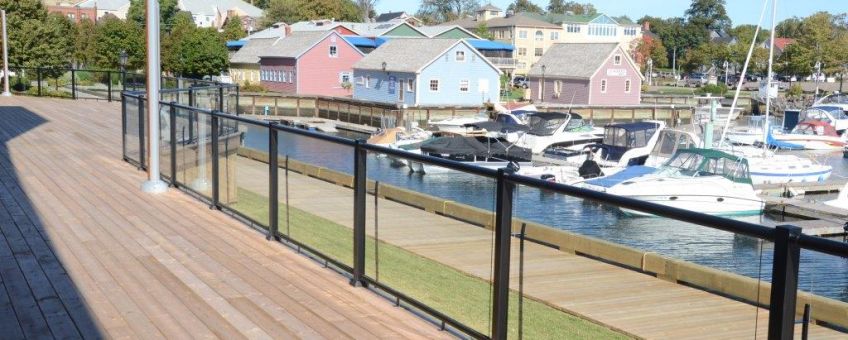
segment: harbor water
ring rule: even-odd
[[[526,187],[519,187],[515,196],[513,216],[592,237],[755,278],[770,281],[773,248],[771,243],[714,229],[662,218],[633,217],[625,215],[613,207]],[[407,168],[394,165],[390,159],[369,154],[367,167],[369,179],[489,210],[493,209],[495,201],[493,180],[462,173],[426,174],[410,173]],[[803,250],[801,257],[799,287],[804,291],[848,302],[848,260],[841,258]],[[279,136],[279,151],[281,156],[352,174],[353,156],[351,148],[281,132]],[[246,130],[243,143],[245,147],[267,151],[268,136],[265,128],[241,127]],[[848,163],[838,154],[822,155],[821,159],[833,165],[835,175],[842,176]],[[790,222],[771,216],[741,217],[746,221],[772,226]],[[339,132],[342,137],[359,138],[367,137],[357,133]]]

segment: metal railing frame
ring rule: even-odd
[[[802,234],[800,228],[792,226],[769,227],[656,204],[644,201],[518,175],[501,169],[497,170],[482,168],[451,160],[406,152],[350,139],[318,133],[214,110],[195,108],[193,96],[201,88],[164,90],[189,92],[191,106],[167,101],[160,104],[170,107],[171,117],[172,158],[175,153],[176,110],[185,110],[189,113],[205,114],[211,117],[213,190],[210,198],[179,184],[173,157],[171,173],[172,185],[194,193],[209,201],[210,208],[225,210],[256,225],[264,225],[241,213],[223,206],[219,201],[218,146],[220,120],[224,119],[269,129],[269,223],[266,230],[268,240],[280,240],[306,250],[350,275],[352,286],[373,286],[397,298],[466,334],[475,338],[506,339],[508,329],[510,254],[513,196],[516,186],[520,185],[646,213],[773,242],[775,242],[768,333],[769,339],[791,339],[794,331],[796,308],[800,250],[805,249],[841,257],[848,258],[848,244]],[[368,153],[378,153],[424,163],[496,180],[494,267],[490,337],[409,296],[365,275],[365,266],[367,157]],[[351,147],[354,154],[354,200],[353,257],[352,268],[280,232],[278,210],[279,204],[278,189],[279,177],[278,132],[297,135],[345,146]],[[122,112],[127,115],[126,98],[137,98],[139,105],[139,132],[143,133],[143,93],[125,91],[122,95]],[[223,109],[223,86],[218,86],[219,109]],[[140,150],[142,168],[144,155],[142,134]],[[127,156],[125,144],[124,159],[129,162],[134,161]],[[122,122],[126,123],[126,117],[122,117]]]

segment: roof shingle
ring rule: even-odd
[[[551,46],[538,62],[533,65],[528,75],[537,77],[542,75],[541,65],[546,66],[545,75],[553,77],[572,78],[583,79],[590,78],[602,65],[606,61],[608,56],[617,48],[618,44],[614,43],[559,43]]]
[[[331,34],[337,34],[334,32],[326,32],[321,31],[317,32],[295,32],[291,35],[282,39],[257,54],[260,57],[296,58],[298,57],[327,36]]]
[[[382,70],[382,63],[386,62],[386,71],[401,72],[416,72],[437,58],[450,48],[461,41],[457,39],[414,39],[396,38],[388,41],[372,52],[364,57],[353,66],[354,69]]]
[[[283,39],[275,38],[255,38],[247,41],[245,45],[238,51],[231,56],[230,61],[231,63],[242,64],[258,64],[260,60],[260,56],[273,46],[275,42]]]

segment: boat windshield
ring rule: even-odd
[[[665,176],[678,177],[689,177],[722,176],[734,182],[752,184],[748,168],[748,162],[743,158],[739,158],[720,151],[703,149],[681,149],[663,166],[656,172]]]
[[[530,117],[529,127],[530,127],[529,133],[534,135],[545,136],[551,136],[557,131],[559,127],[569,121],[569,116],[565,115],[554,117],[544,117],[540,115],[534,115]]]
[[[647,146],[649,141],[656,131],[656,126],[642,129],[633,129],[629,130],[625,127],[613,126],[608,126],[605,128],[604,135],[603,144],[613,146],[629,148],[639,148]]]
[[[834,95],[827,96],[821,99],[818,104],[825,104],[823,105],[830,104],[848,104],[848,94],[832,94]]]
[[[680,131],[670,130],[662,130],[657,143],[652,151],[651,156],[661,159],[668,159],[672,157],[678,149],[682,149],[693,148],[699,146],[689,134]]]

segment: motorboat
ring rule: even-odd
[[[828,106],[841,108],[845,114],[848,114],[848,94],[844,93],[835,93],[821,98],[814,103],[813,107]]]
[[[432,138],[432,132],[415,127],[413,127],[411,132],[402,127],[396,127],[382,130],[370,137],[366,142],[371,144],[383,146],[390,148],[403,150],[414,153],[419,153],[420,146],[423,142]],[[392,162],[392,166],[402,167],[408,165],[407,159],[393,156],[387,156]]]
[[[748,116],[748,123],[743,127],[736,127],[728,130],[725,134],[726,140],[732,144],[739,145],[752,145],[763,142],[764,130],[767,125],[771,129],[780,129],[780,126],[771,118],[767,120],[765,116],[760,115],[756,116]]]
[[[713,215],[730,216],[756,215],[762,213],[764,203],[757,195],[753,187],[746,159],[717,150],[696,148],[678,149],[672,158],[658,169],[651,173],[615,184],[608,189],[608,193],[637,199],[672,207],[705,213]],[[652,216],[643,212],[626,209],[622,209],[625,213],[640,216]]]
[[[572,148],[576,150],[582,149],[583,146],[601,141],[603,137],[601,130],[595,128],[590,124],[585,122],[579,114],[573,113],[549,112],[539,112],[529,115],[528,131],[520,136],[515,144],[521,147],[530,149],[533,154],[539,154],[549,147],[563,147]]]
[[[528,132],[530,128],[526,125],[530,112],[522,111],[523,112],[498,113],[494,120],[464,124],[466,131],[460,135],[471,136],[482,136],[499,139],[503,139],[511,143],[515,143],[520,139],[522,135]]]
[[[464,135],[470,132],[469,126],[473,130],[475,124],[491,121],[497,122],[507,126],[517,126],[526,125],[529,121],[529,117],[536,111],[522,110],[515,110],[511,111],[482,111],[473,116],[462,116],[428,122],[431,130],[446,134],[453,134]]]
[[[769,146],[775,147],[780,149],[797,150],[842,150],[846,144],[844,136],[840,136],[832,125],[820,120],[807,120],[799,123],[788,133],[779,134],[773,133],[769,133],[766,140]]]
[[[592,159],[602,167],[624,167],[632,165],[643,165],[660,137],[660,132],[665,128],[665,123],[661,121],[644,121],[642,122],[610,124],[605,126],[602,141],[585,145],[579,150],[564,147],[554,146],[543,151],[545,157],[563,160],[581,164],[588,154],[593,155]]]
[[[848,184],[846,184],[840,191],[836,199],[823,202],[825,204],[829,206],[845,210],[848,210]]]
[[[471,165],[495,169],[507,167],[511,164],[518,167],[530,165],[532,155],[529,149],[518,146],[499,139],[484,137],[456,136],[445,136],[431,139],[423,143],[420,148],[421,154],[467,163]],[[449,172],[449,169],[419,162],[409,161],[408,166],[412,172],[429,173],[438,173]]]
[[[832,105],[817,105],[801,111],[799,117],[799,121],[812,120],[822,121],[833,126],[837,133],[843,133],[848,127],[848,116],[846,113],[845,109],[840,106]]]

